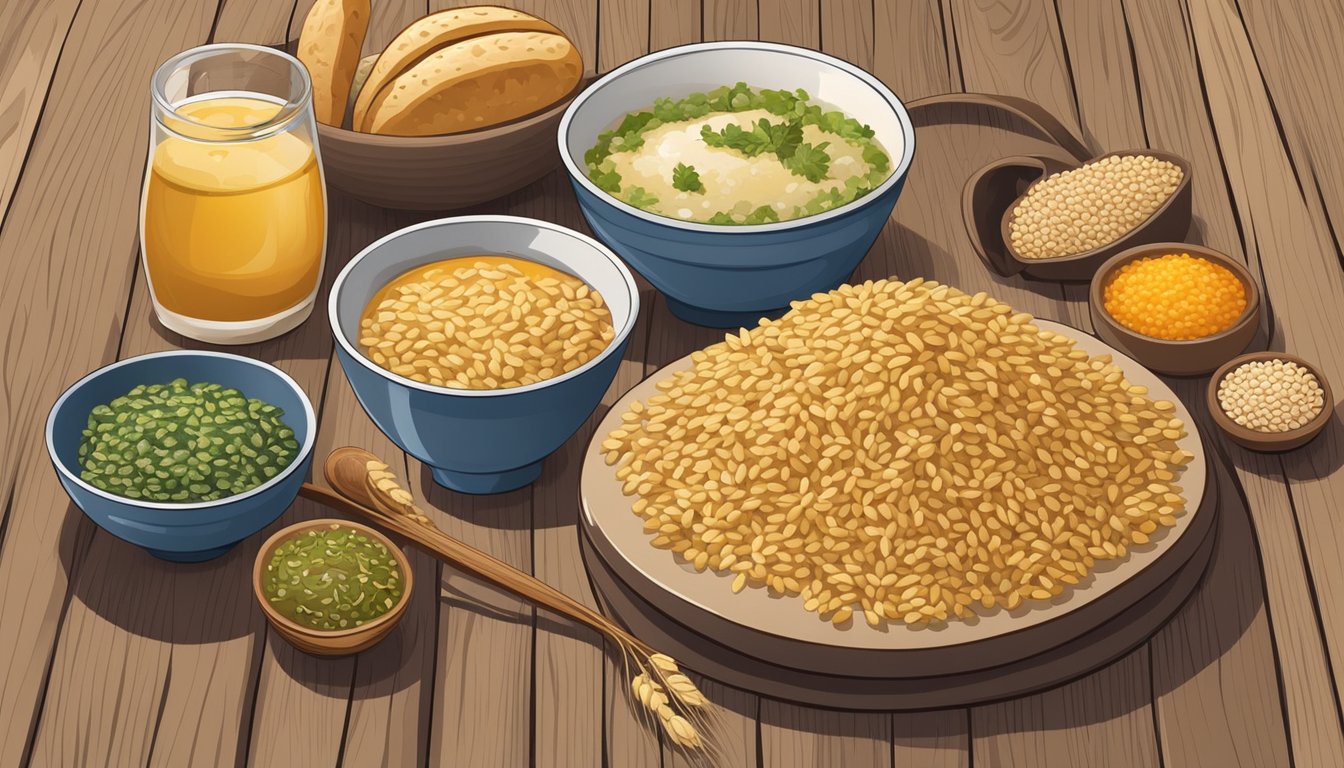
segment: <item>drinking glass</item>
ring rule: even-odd
[[[153,76],[150,143],[141,208],[140,232],[143,260],[155,312],[164,326],[193,339],[222,344],[250,343],[278,336],[302,323],[312,312],[325,261],[327,205],[308,74],[300,61],[275,49],[245,44],[215,44],[183,51],[162,64]]]

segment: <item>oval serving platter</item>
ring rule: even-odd
[[[877,629],[857,620],[839,628],[803,608],[801,597],[773,596],[761,588],[732,593],[731,578],[708,571],[701,573],[672,553],[651,547],[641,517],[632,512],[632,497],[623,496],[614,468],[604,462],[599,446],[633,401],[655,395],[657,382],[692,365],[689,356],[664,367],[631,390],[608,412],[587,448],[581,478],[582,530],[592,550],[606,568],[634,594],[677,623],[773,666],[820,675],[883,679],[915,678],[958,674],[1016,663],[1059,647],[1098,629],[1167,584],[1198,553],[1210,530],[1216,510],[1207,503],[1209,474],[1198,428],[1185,406],[1156,375],[1095,337],[1063,324],[1037,319],[1038,327],[1072,337],[1090,355],[1110,354],[1132,383],[1147,386],[1154,398],[1171,400],[1188,431],[1178,444],[1195,456],[1179,478],[1188,506],[1175,525],[1121,561],[1102,564],[1082,583],[1050,601],[1028,601],[1012,612],[1003,609],[968,620],[918,628],[892,621]]]

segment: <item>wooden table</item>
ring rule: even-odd
[[[594,636],[412,553],[419,589],[405,621],[388,641],[359,657],[322,661],[295,651],[267,629],[249,591],[248,572],[262,534],[218,561],[192,566],[166,564],[96,528],[66,500],[46,459],[41,427],[60,390],[91,369],[120,357],[193,344],[156,324],[137,263],[137,209],[146,149],[149,76],[170,53],[210,41],[279,42],[296,35],[310,0],[14,0],[0,6],[0,323],[7,329],[0,344],[0,765],[661,765],[681,761],[633,718],[624,680]],[[590,66],[602,72],[648,51],[699,39],[758,38],[819,48],[872,70],[905,98],[968,89],[1026,96],[1048,107],[1097,150],[1150,146],[1176,151],[1195,163],[1195,239],[1245,259],[1266,289],[1269,306],[1259,344],[1301,353],[1344,384],[1344,273],[1338,236],[1344,225],[1344,61],[1344,17],[1334,0],[1283,3],[1225,0],[877,0],[519,0],[570,32]],[[1222,516],[1213,565],[1193,599],[1150,642],[1109,666],[1061,688],[1019,699],[952,711],[861,714],[807,708],[704,682],[730,724],[726,765],[1344,766],[1339,688],[1344,671],[1344,611],[1343,525],[1336,512],[1344,500],[1344,430],[1336,423],[1310,447],[1281,457],[1252,454],[1214,437]],[[441,491],[368,422],[336,364],[325,319],[317,314],[295,333],[241,350],[288,370],[320,406],[319,457],[340,444],[360,444],[388,458],[433,509],[440,525],[585,601],[594,600],[578,552],[575,527],[578,460],[596,418],[550,460],[538,484],[503,496],[472,498]],[[927,276],[972,291],[985,289],[1035,314],[1089,327],[1082,287],[992,277],[971,254],[957,207],[963,179],[986,160],[1041,144],[1032,133],[990,114],[951,111],[922,121],[910,184],[857,278]],[[671,318],[661,297],[646,287],[643,316],[608,403],[643,375],[717,337]],[[370,240],[429,215],[375,209],[333,194],[327,277]],[[556,172],[532,187],[477,210],[530,215],[584,229],[566,178]],[[375,0],[370,51],[427,10],[423,0]],[[1203,379],[1172,382],[1193,411],[1203,414]],[[322,513],[303,501],[275,526]]]

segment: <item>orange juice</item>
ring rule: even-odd
[[[200,320],[228,322],[253,321],[275,316],[303,303],[315,290],[321,273],[325,233],[325,209],[321,174],[315,149],[301,134],[283,130],[254,139],[227,142],[198,140],[170,132],[153,150],[143,205],[142,232],[146,268],[156,303],[170,312]],[[281,111],[282,105],[264,97],[227,95],[186,102],[175,107],[176,116],[194,124],[198,136],[204,126],[226,130],[261,125]]]

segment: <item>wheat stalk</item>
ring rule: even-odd
[[[544,607],[558,611],[595,629],[614,642],[621,652],[622,661],[628,671],[638,671],[629,686],[635,700],[653,717],[673,744],[688,751],[711,751],[708,735],[716,730],[716,721],[708,700],[689,677],[682,672],[674,658],[653,650],[605,617],[575,603],[579,610],[568,609],[551,599],[541,600],[514,584],[500,584],[511,591]],[[401,517],[446,536],[415,502],[413,496],[399,484],[397,477],[382,461],[368,460],[365,465],[369,486],[382,494],[383,506],[392,508]],[[472,568],[477,575],[492,578],[490,571]]]

